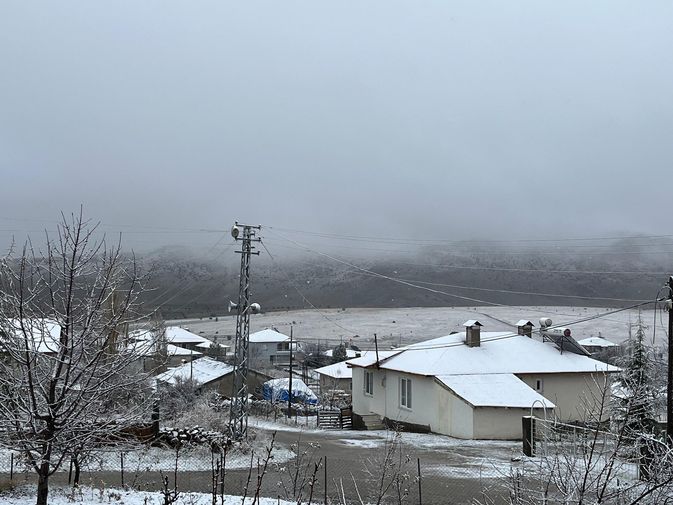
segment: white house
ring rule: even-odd
[[[219,346],[208,339],[176,326],[169,326],[163,329],[163,334],[158,334],[155,330],[139,329],[129,332],[130,344],[145,355],[142,364],[142,370],[147,371],[161,370],[164,365],[171,367],[177,366],[183,362],[199,358],[205,354],[210,354],[216,346],[219,355],[226,355],[229,346]]]
[[[213,341],[177,326],[169,326],[164,328],[163,339],[167,344],[171,344],[182,348],[200,352],[204,352],[216,345]],[[129,332],[129,338],[139,341],[145,340],[152,341],[157,339],[157,335],[152,330],[140,329]],[[225,351],[231,346],[221,346]]]
[[[332,392],[336,390],[343,391],[349,394],[352,392],[352,369],[349,365],[349,360],[346,360],[315,369],[320,378],[320,392],[323,394]],[[346,349],[353,352],[353,358],[358,357],[375,356],[375,351],[356,351],[350,349]],[[396,353],[396,351],[379,351],[379,358],[384,359]]]
[[[290,337],[279,332],[273,329],[268,328],[249,335],[249,346],[248,353],[250,365],[259,368],[278,365],[285,365],[289,364],[290,356]],[[293,339],[292,348],[293,362],[303,360],[303,351],[299,342]]]
[[[617,344],[599,336],[595,337],[591,337],[580,340],[577,342],[581,345],[589,352],[593,354],[602,352],[611,351],[616,351],[621,347]]]
[[[382,421],[398,423],[409,428],[469,439],[520,439],[522,435],[521,417],[533,412],[539,415],[554,415],[565,422],[585,419],[587,401],[591,402],[604,387],[609,374],[620,369],[586,356],[558,350],[552,343],[545,343],[528,336],[504,332],[481,332],[481,323],[473,320],[466,322],[465,333],[456,333],[401,348],[391,356],[378,361],[371,355],[348,361],[353,369],[353,408],[356,424],[378,424]]]

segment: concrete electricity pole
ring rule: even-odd
[[[235,252],[241,254],[241,260],[238,303],[229,302],[229,310],[237,308],[237,315],[234,356],[233,387],[231,398],[230,417],[230,428],[231,436],[237,440],[247,437],[248,413],[248,392],[247,381],[250,313],[256,313],[260,311],[260,306],[256,303],[250,303],[250,260],[252,255],[259,255],[259,251],[254,251],[253,242],[260,242],[260,238],[255,238],[256,230],[260,230],[261,226],[243,225],[236,222],[232,228],[231,233],[235,240],[242,242],[241,250]]]

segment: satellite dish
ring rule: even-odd
[[[231,234],[234,239],[238,239],[238,238],[240,234],[240,228],[237,226],[233,226],[231,229]]]
[[[261,308],[260,304],[256,303],[252,303],[250,306],[250,310],[253,314],[257,314],[261,312]]]

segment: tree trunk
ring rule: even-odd
[[[40,467],[38,474],[38,478],[37,497],[36,505],[47,505],[48,494],[49,462],[43,462]]]
[[[75,487],[79,486],[80,476],[80,464],[79,457],[76,456],[73,460],[73,464],[75,468],[75,472],[73,482],[73,486]]]

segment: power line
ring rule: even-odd
[[[328,258],[360,271],[407,286],[438,294],[483,304],[498,306],[505,306],[502,304],[450,293],[423,286],[419,286],[409,282],[398,279],[393,277],[378,273],[337,258],[325,253],[311,249],[293,240],[283,236],[276,232],[272,232],[284,239],[300,247],[304,247],[308,251]]]
[[[554,297],[578,299],[614,301],[627,302],[642,301],[642,300],[605,297],[584,296],[576,295],[569,295],[548,293],[530,292],[520,291],[489,288],[484,288],[432,282],[406,279],[401,279],[403,280],[420,284],[424,284],[436,286],[449,287],[472,290],[490,292],[536,296]]]
[[[533,296],[541,296],[582,299],[609,301],[631,302],[637,300],[605,297],[595,297],[575,295],[568,295],[545,293],[539,293],[474,287],[450,284],[435,283],[398,278],[376,272],[330,255],[310,248],[293,240],[276,233],[276,235],[301,247],[308,251],[323,256],[374,277],[381,278],[402,284],[411,287],[466,300],[489,305],[504,306],[504,304],[468,297],[430,288],[418,284],[425,284],[434,286],[451,287],[461,289],[468,289],[489,292],[493,292],[526,295]]]
[[[326,238],[333,238],[347,240],[373,242],[382,241],[386,242],[415,243],[435,243],[468,244],[485,243],[485,244],[498,243],[532,243],[541,242],[545,243],[554,242],[600,241],[609,240],[643,239],[668,238],[673,237],[673,235],[616,236],[608,237],[569,237],[549,239],[533,239],[529,238],[513,239],[492,239],[470,240],[440,239],[414,239],[394,237],[379,237],[335,234],[331,233],[285,228],[267,225],[265,228],[270,229],[316,236]]]
[[[663,300],[650,300],[633,305],[609,311],[573,321],[552,325],[546,329],[551,329],[571,326],[593,320],[602,318],[606,316],[640,307],[648,304],[655,303]],[[466,345],[462,342],[453,342],[445,344],[428,345],[426,346],[412,344],[399,349],[405,351],[443,349],[443,348]],[[508,333],[490,338],[482,339],[482,342],[489,342],[507,339],[519,336],[518,333]]]
[[[467,266],[443,263],[424,263],[395,260],[388,260],[396,265],[422,266],[443,269],[471,270],[482,271],[524,272],[531,273],[553,273],[568,274],[591,275],[641,275],[656,276],[667,275],[668,271],[641,271],[633,270],[629,271],[609,270],[583,270],[543,269],[520,268],[506,267]],[[279,243],[274,246],[300,251],[307,251],[303,248]],[[388,252],[404,252],[381,249],[379,251]]]
[[[672,254],[673,250],[651,251],[641,251],[637,250],[621,251],[574,251],[569,248],[560,249],[555,251],[531,249],[523,251],[522,250],[512,251],[504,250],[500,249],[492,251],[477,251],[470,249],[465,249],[471,245],[464,246],[462,250],[452,251],[441,244],[425,244],[425,249],[431,246],[440,246],[445,247],[438,250],[445,254],[468,254],[472,256],[501,256],[505,255],[516,256],[527,256],[542,255],[551,256],[558,255],[587,256],[608,255],[612,256],[631,255],[643,255]],[[412,249],[388,249],[347,245],[330,244],[329,247],[334,248],[380,252],[385,252],[389,254],[410,254],[417,255],[421,248],[419,247]],[[670,244],[646,244],[634,246],[648,247],[661,246]],[[596,246],[592,249],[598,249],[604,247],[614,247],[612,246]]]
[[[269,250],[262,239],[260,242],[272,260],[279,268],[283,273],[287,279],[290,284],[300,296],[304,302],[311,306],[315,310],[326,320],[343,330],[350,334],[356,334],[352,331],[331,319],[313,304],[299,289],[294,282],[289,276],[285,270],[277,263],[274,257]]]
[[[168,303],[195,286],[198,280],[194,279],[193,280],[166,300],[163,301],[154,311],[158,311]],[[163,297],[173,288],[167,288],[164,292],[147,302],[148,305],[152,305],[159,301]],[[227,236],[223,235],[207,250],[206,255],[214,252],[217,247]],[[230,250],[236,243],[232,242],[216,255],[209,259],[213,260]]]

